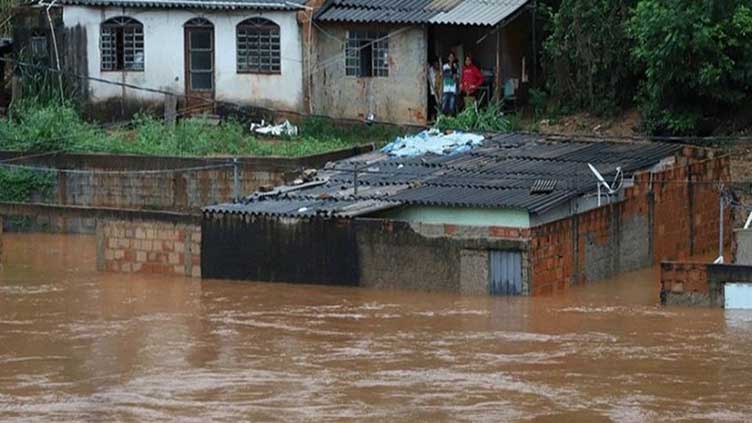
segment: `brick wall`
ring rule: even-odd
[[[688,262],[661,262],[661,291],[665,293],[673,293],[675,294],[692,293],[704,295],[709,295],[708,272],[708,263],[686,261]]]
[[[636,174],[634,186],[625,189],[624,201],[608,205],[568,218],[531,229],[531,294],[536,295],[549,294],[566,289],[569,285],[606,278],[620,272],[638,269],[666,259],[678,260],[697,255],[705,255],[717,252],[719,232],[719,192],[714,184],[705,182],[729,180],[729,157],[697,159],[691,157],[695,150],[687,150],[677,166],[662,172]],[[726,226],[725,237],[726,246],[731,244],[731,213],[727,210],[724,216]],[[681,181],[694,180],[692,186]]]
[[[201,230],[200,225],[152,221],[104,220],[97,224],[97,270],[120,273],[147,273],[166,274],[201,278]]]

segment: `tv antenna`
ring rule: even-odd
[[[607,197],[610,204],[610,197],[618,192],[623,187],[623,173],[621,167],[616,167],[616,173],[614,180],[611,184],[607,183],[603,176],[592,164],[588,163],[588,167],[598,180],[597,187],[598,200],[597,205],[599,208],[601,205],[602,188],[605,188]]]

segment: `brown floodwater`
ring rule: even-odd
[[[95,240],[90,236],[4,235],[4,266],[0,273],[0,421],[37,422],[277,421],[366,422],[400,421],[447,422],[549,421],[553,422],[752,421],[752,314],[709,309],[665,308],[659,306],[655,271],[643,271],[569,291],[567,295],[549,298],[479,298],[454,295],[279,284],[237,283],[95,273]]]

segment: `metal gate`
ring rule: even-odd
[[[491,250],[489,253],[490,268],[489,275],[489,280],[490,294],[500,296],[517,296],[522,294],[522,258],[520,252]]]

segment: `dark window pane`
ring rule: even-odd
[[[211,43],[212,35],[210,31],[203,31],[191,30],[190,33],[190,45],[191,49],[211,49],[212,47]]]
[[[212,73],[191,73],[191,88],[194,90],[210,90],[213,88],[212,79]]]
[[[212,53],[208,51],[192,51],[191,54],[191,70],[212,70]]]

